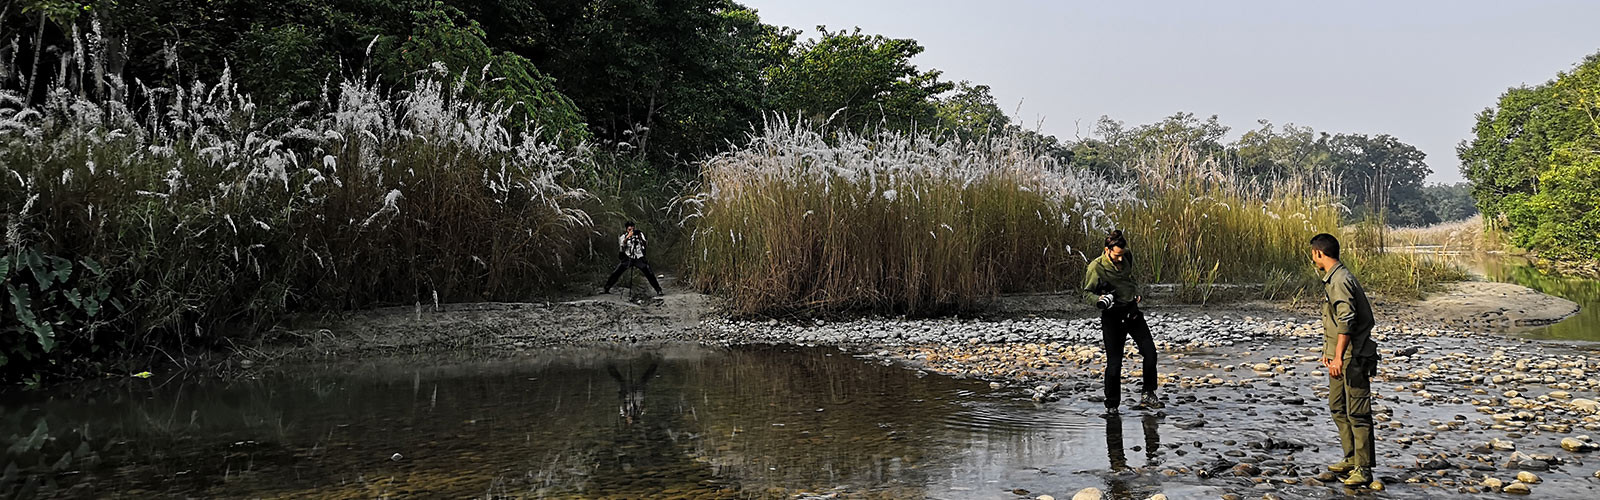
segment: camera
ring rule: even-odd
[[[1100,296],[1096,302],[1096,307],[1102,310],[1109,309],[1115,304],[1114,294],[1105,294]]]

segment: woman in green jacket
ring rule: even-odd
[[[1087,266],[1083,290],[1096,296],[1096,304],[1101,310],[1101,322],[1104,346],[1107,357],[1104,383],[1106,416],[1118,415],[1121,389],[1121,372],[1124,348],[1127,338],[1132,337],[1143,360],[1142,381],[1143,396],[1140,405],[1146,408],[1159,408],[1163,405],[1156,396],[1157,380],[1156,370],[1157,364],[1155,348],[1149,327],[1139,307],[1142,298],[1138,293],[1138,286],[1132,270],[1133,261],[1126,239],[1121,230],[1113,230],[1106,236],[1104,253]]]

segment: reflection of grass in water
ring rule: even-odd
[[[695,453],[723,474],[738,478],[748,491],[751,486],[824,490],[839,485],[925,484],[933,475],[933,457],[949,455],[933,431],[958,408],[953,403],[937,400],[950,392],[936,381],[920,382],[902,369],[865,364],[842,353],[806,356],[794,363],[771,363],[772,351],[734,351],[726,361],[701,367],[708,382],[688,397],[700,399],[696,408],[704,433]]]
[[[752,497],[805,487],[823,490],[842,485],[881,487],[895,483],[920,485],[938,475],[936,458],[949,455],[950,434],[942,424],[962,409],[957,403],[937,399],[954,393],[947,379],[920,380],[897,368],[869,365],[840,353],[820,350],[796,354],[775,348],[667,352],[656,375],[648,385],[646,414],[631,427],[618,421],[618,386],[603,370],[607,361],[640,369],[641,360],[617,352],[606,357],[570,352],[526,363],[464,363],[450,370],[416,366],[387,374],[306,373],[231,384],[156,390],[119,388],[113,398],[47,408],[56,420],[94,422],[97,442],[126,441],[107,462],[119,464],[117,469],[89,469],[80,477],[102,488],[270,497],[479,496],[634,496],[683,493]],[[921,496],[918,491],[896,490],[891,496]],[[387,459],[397,451],[405,456],[400,462]]]
[[[1472,257],[1471,262],[1490,279],[1525,286],[1541,292],[1571,300],[1579,304],[1581,308],[1577,315],[1550,326],[1538,328],[1528,333],[1534,337],[1568,340],[1600,341],[1600,280],[1566,276],[1545,272],[1524,258],[1507,256],[1482,255]]]

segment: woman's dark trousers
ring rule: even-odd
[[[1109,308],[1101,313],[1104,348],[1107,356],[1107,365],[1105,371],[1105,407],[1116,408],[1120,405],[1121,382],[1121,372],[1126,340],[1129,336],[1133,338],[1143,362],[1142,379],[1142,391],[1146,393],[1154,393],[1157,386],[1157,367],[1156,352],[1150,330],[1143,314],[1133,305]]]

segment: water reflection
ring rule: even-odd
[[[977,441],[1003,436],[1046,436],[1062,427],[1024,401],[988,390],[985,382],[956,380],[865,363],[833,350],[786,348],[707,349],[696,346],[665,346],[648,350],[576,349],[499,361],[407,359],[289,370],[252,380],[212,382],[122,380],[46,393],[9,394],[0,410],[0,436],[12,436],[4,461],[17,467],[0,478],[0,497],[231,496],[269,497],[490,496],[574,497],[641,496],[753,497],[801,489],[899,497],[928,497],[927,486],[951,476],[951,464]],[[1014,457],[997,457],[989,469],[1009,467]]]
[[[625,425],[630,426],[644,414],[645,408],[645,388],[659,365],[658,361],[651,357],[643,373],[636,378],[631,373],[631,365],[629,365],[629,374],[625,375],[620,371],[614,363],[607,363],[606,368],[608,373],[618,385],[618,396],[620,400],[619,414]]]
[[[1128,463],[1124,435],[1123,419],[1120,415],[1104,416],[1107,453],[1111,476],[1107,480],[1110,495],[1114,498],[1135,498],[1144,481],[1140,480],[1140,472],[1147,474],[1154,472],[1154,468],[1160,465],[1161,448],[1159,430],[1160,418],[1153,414],[1146,414],[1140,417],[1140,425],[1143,437],[1143,446],[1135,445],[1132,449],[1136,452],[1142,451],[1144,455],[1144,463],[1140,468],[1130,467]]]
[[[1526,258],[1516,256],[1495,254],[1451,255],[1447,257],[1493,281],[1518,284],[1548,294],[1572,300],[1582,306],[1578,314],[1553,325],[1530,329],[1527,333],[1534,337],[1565,340],[1600,341],[1600,280],[1544,272]]]

